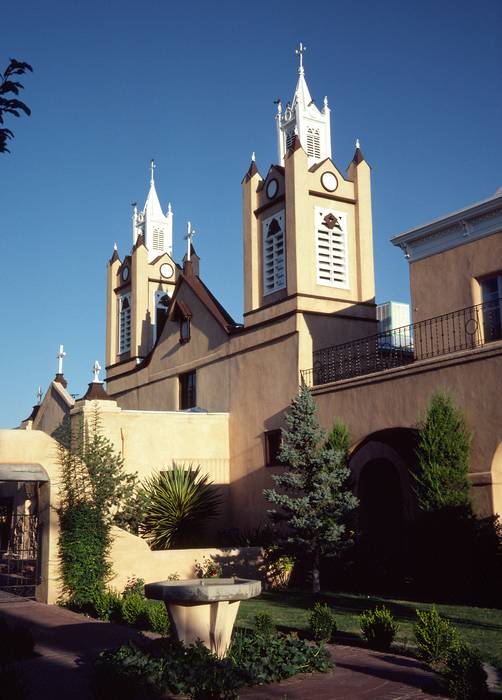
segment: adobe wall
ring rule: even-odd
[[[473,436],[471,463],[471,473],[474,497],[480,514],[502,513],[502,459],[498,458],[502,441],[502,403],[500,399],[502,368],[502,342],[495,342],[478,349],[415,363],[411,366],[386,371],[315,388],[314,393],[321,422],[327,430],[336,418],[343,420],[348,426],[355,444],[372,434],[383,429],[400,427],[411,428],[416,426],[419,417],[423,416],[431,397],[435,391],[443,389],[451,395],[455,403],[463,412]]]
[[[501,233],[491,235],[424,258],[410,263],[410,280],[413,323],[481,303],[481,293],[478,278],[499,272],[502,268],[502,256]]]

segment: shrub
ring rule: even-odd
[[[360,617],[360,621],[362,633],[368,644],[371,648],[381,651],[387,651],[389,650],[398,630],[399,625],[388,608],[384,606],[378,607],[373,610],[366,610]]]
[[[186,469],[173,464],[172,469],[155,474],[144,482],[144,488],[148,497],[148,504],[140,530],[149,541],[153,549],[165,549],[192,544],[200,535],[201,527],[205,525],[207,520],[217,515],[221,504],[221,495],[212,485],[207,475],[201,475],[199,467]]]
[[[427,663],[433,666],[444,662],[452,645],[458,639],[458,634],[456,630],[448,620],[440,615],[434,605],[430,611],[425,611],[415,610],[419,621],[414,627],[414,631],[418,652],[418,656]]]
[[[170,630],[170,622],[166,606],[163,601],[149,600],[147,598],[146,603],[147,603],[145,613],[147,629],[162,635],[167,636]]]
[[[117,622],[121,620],[122,597],[116,592],[111,590],[104,590],[106,591],[101,591],[94,596],[92,603],[93,607],[87,612],[91,615],[96,617],[101,620],[108,621]]]
[[[123,595],[134,592],[135,593],[144,594],[144,587],[145,583],[144,579],[135,577],[137,576],[129,577],[123,591]]]
[[[337,629],[335,616],[329,605],[316,602],[309,616],[310,633],[313,640],[320,642],[329,642]]]
[[[217,578],[221,577],[222,573],[222,568],[221,564],[212,560],[211,558],[207,557],[202,560],[202,562],[195,561],[194,567],[197,578]]]
[[[94,665],[94,672],[92,684],[93,695],[98,700],[107,700],[111,697],[116,697],[122,700],[141,700],[146,697],[151,698],[161,697],[161,693],[164,665],[162,660],[150,657],[131,644],[119,648],[118,650],[101,652]]]
[[[255,616],[254,621],[254,628],[256,634],[262,637],[269,638],[273,637],[276,633],[276,627],[271,616],[266,613],[260,613]]]
[[[310,645],[307,641],[298,639],[291,636],[276,635],[272,637],[268,637],[237,631],[229,651],[229,657],[245,676],[247,684],[252,685],[256,684],[276,682],[301,672],[312,672],[316,671],[325,672],[332,667],[331,658],[324,645]]]
[[[121,618],[124,623],[131,626],[146,629],[147,627],[147,599],[139,593],[133,592],[123,596],[121,606]]]
[[[445,667],[442,673],[445,677],[448,694],[457,700],[481,700],[489,696],[486,682],[487,676],[483,668],[479,653],[463,640],[455,640],[452,645],[447,655]]]

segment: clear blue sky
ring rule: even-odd
[[[262,174],[276,158],[274,99],[291,99],[297,75],[294,48],[300,40],[308,47],[305,62],[307,82],[319,105],[327,93],[332,111],[333,159],[343,170],[351,159],[356,137],[372,167],[377,300],[408,300],[408,271],[402,254],[387,242],[392,235],[490,195],[502,184],[502,3],[498,0],[465,0],[276,2],[129,0],[50,1],[29,0],[3,8],[0,40],[2,69],[10,56],[32,63],[35,73],[26,77],[23,99],[32,107],[32,117],[8,121],[15,133],[10,155],[0,156],[1,237],[0,309],[2,322],[0,426],[12,427],[29,414],[39,383],[45,389],[55,373],[58,344],[63,343],[68,354],[65,367],[71,393],[82,393],[91,377],[90,369],[96,357],[104,364],[106,264],[116,240],[123,256],[131,247],[130,202],[137,200],[142,206],[147,193],[149,159],[155,157],[157,189],[163,205],[173,202],[176,259],[182,258],[184,222],[190,217],[199,233],[195,245],[201,257],[201,277],[238,321],[242,312],[242,240],[240,183],[254,149]]]

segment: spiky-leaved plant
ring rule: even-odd
[[[153,549],[168,549],[193,543],[206,521],[218,515],[221,503],[221,495],[206,475],[200,474],[200,467],[186,469],[173,463],[172,469],[157,473],[145,480],[143,485],[148,499],[146,510],[140,530],[149,542]]]
[[[358,504],[358,500],[348,486],[349,470],[344,461],[344,456],[341,450],[333,450],[326,442],[326,436],[317,419],[314,399],[309,389],[303,384],[298,396],[293,399],[286,418],[288,429],[282,434],[282,445],[279,457],[285,467],[285,471],[272,477],[280,490],[266,489],[264,493],[267,500],[277,507],[270,513],[274,521],[282,521],[289,529],[284,543],[308,556],[311,562],[313,594],[320,591],[319,570],[321,557],[337,555],[352,541],[346,527],[346,517]]]

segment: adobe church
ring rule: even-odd
[[[475,505],[480,514],[502,513],[502,404],[499,399],[502,373],[502,191],[476,204],[396,236],[392,242],[402,248],[410,264],[413,324],[384,331],[377,325],[372,234],[371,171],[358,143],[346,172],[332,157],[328,98],[319,108],[310,95],[303,65],[303,48],[300,44],[298,78],[291,102],[276,105],[277,163],[261,174],[253,158],[243,180],[243,245],[244,323],[236,323],[203,282],[204,268],[192,245],[193,230],[188,223],[183,261],[176,262],[172,249],[173,215],[170,205],[164,213],[157,196],[153,162],[147,199],[142,211],[133,210],[131,252],[123,255],[115,247],[107,268],[106,391],[96,372],[85,396],[76,401],[68,394],[62,370],[22,428],[51,434],[65,414],[87,417],[97,404],[105,433],[122,455],[127,468],[144,476],[175,462],[199,465],[224,492],[226,503],[220,526],[246,528],[267,520],[263,492],[280,467],[277,457],[285,413],[302,380],[311,385],[323,428],[329,429],[335,419],[345,421],[352,437],[351,470],[367,529],[384,522],[394,530],[414,514],[411,480],[417,423],[437,388],[445,389],[463,411],[473,435],[471,475]],[[17,437],[0,432],[0,464],[43,461]]]

